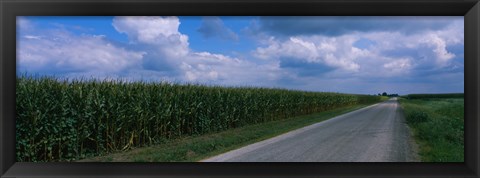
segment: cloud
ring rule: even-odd
[[[180,24],[178,17],[115,17],[112,23],[116,30],[122,33],[126,33],[131,41],[132,45],[136,46],[146,52],[143,58],[144,69],[167,72],[163,74],[178,81],[182,81],[198,83],[238,85],[245,85],[257,81],[264,83],[268,83],[268,81],[273,81],[278,78],[277,70],[278,66],[275,62],[261,65],[241,59],[235,58],[221,54],[217,54],[204,51],[198,52],[190,49],[187,35],[181,33],[177,30]],[[217,28],[215,33],[223,38],[226,37],[230,38],[236,35],[223,25],[218,17],[203,19],[203,24],[201,28],[204,33],[210,33],[213,27]]]
[[[455,55],[451,53],[446,50],[446,44],[445,40],[436,35],[428,35],[428,36],[420,40],[424,43],[429,47],[432,48],[432,52],[433,54],[432,58],[434,58],[437,65],[441,67],[446,66],[449,61],[455,57]]]
[[[248,30],[254,33],[264,33],[280,37],[283,36],[287,37],[291,36],[308,35],[338,36],[355,32],[367,32],[390,31],[400,32],[406,34],[411,34],[421,32],[427,30],[441,30],[450,24],[452,20],[463,20],[459,17],[378,17],[349,17],[337,16],[307,17],[293,17],[260,17],[258,21],[250,26]]]
[[[127,35],[130,41],[131,48],[144,51],[146,52],[143,58],[143,68],[146,70],[161,72],[163,77],[174,78],[182,72],[178,66],[182,65],[182,60],[186,59],[190,52],[188,36],[179,32],[178,30],[181,23],[177,17],[154,17],[150,16],[146,17],[126,16],[116,17],[113,20],[112,25],[119,33],[123,33]]]
[[[189,82],[215,85],[276,87],[305,90],[372,94],[385,91],[399,93],[441,91],[437,88],[444,84],[445,91],[453,91],[463,88],[463,47],[463,21],[455,20],[445,23],[422,17],[426,25],[401,21],[395,23],[400,26],[388,27],[389,22],[380,20],[377,28],[369,20],[377,18],[369,17],[358,29],[354,28],[348,18],[337,22],[340,26],[332,26],[333,30],[328,30],[328,25],[321,28],[322,23],[333,25],[336,17],[330,21],[310,25],[309,18],[295,22],[295,18],[286,18],[285,22],[274,21],[261,17],[242,32],[251,33],[258,46],[253,46],[250,54],[243,54],[241,58],[207,51],[197,51],[189,46],[189,36],[178,31],[181,24],[178,17],[114,17],[111,25],[116,31],[127,35],[130,41],[124,43],[108,40],[109,34],[81,34],[72,32],[72,28],[66,26],[61,28],[53,26],[48,29],[35,28],[35,24],[26,19],[17,22],[19,26],[17,36],[17,52],[19,71],[39,72],[45,74],[56,74],[68,77],[92,76],[102,78],[118,78],[129,81],[135,80]],[[208,38],[223,38],[234,40],[230,32],[234,33],[224,25],[218,17],[203,20],[200,32]],[[274,27],[282,27],[281,23],[295,26],[274,30]],[[440,76],[446,79],[441,85],[435,78]]]
[[[407,58],[403,58],[405,59],[401,59],[393,60],[383,65],[384,68],[390,71],[392,72],[390,73],[401,73],[410,70],[412,66],[411,61],[411,59]]]
[[[378,87],[382,83],[389,83],[389,81],[407,81],[411,83],[421,81],[429,82],[433,76],[456,72],[463,73],[463,22],[456,20],[449,23],[427,28],[420,28],[414,33],[410,33],[400,30],[366,30],[362,32],[358,31],[330,36],[321,33],[309,35],[305,33],[289,36],[282,36],[265,33],[255,36],[260,44],[252,53],[257,58],[269,61],[279,61],[281,70],[289,74],[288,79],[297,80],[297,84],[314,88],[315,87],[307,82],[320,83],[328,83],[341,87],[332,80],[344,81],[352,79],[363,82],[364,87],[383,89],[396,89],[387,87]],[[414,28],[410,24],[408,28]],[[320,89],[325,87],[316,86]],[[343,92],[348,90],[344,87]],[[284,82],[292,80],[281,80]],[[353,87],[359,91],[358,87]],[[406,29],[407,27],[398,27]]]
[[[209,83],[213,84],[232,85],[250,85],[257,82],[265,84],[272,83],[279,78],[278,64],[272,63],[261,65],[248,61],[219,54],[214,54],[207,52],[196,52],[191,54],[184,60],[183,60],[180,68],[183,72],[183,80],[191,82]]]
[[[448,50],[449,46],[463,45],[463,42],[451,40],[441,35],[444,31],[437,32],[436,30],[428,32],[410,35],[406,35],[399,33],[386,32],[370,33],[364,35],[368,38],[374,41],[378,44],[374,50],[377,55],[394,58],[403,58],[407,57],[412,59],[412,61],[416,67],[442,68],[451,65],[453,60],[457,56]]]
[[[300,60],[311,63],[319,63],[342,70],[354,72],[359,70],[359,65],[355,62],[356,58],[364,56],[368,52],[351,46],[354,40],[349,37],[345,37],[341,39],[326,38],[321,36],[312,36],[307,38],[299,37],[291,37],[290,39],[283,41],[276,40],[271,42],[267,47],[259,47],[254,51],[254,55],[259,58],[264,59],[277,60],[284,57],[294,60]]]
[[[215,38],[215,37],[226,40],[232,40],[236,41],[239,39],[238,35],[229,28],[225,26],[225,25],[219,17],[203,17],[201,26],[196,30],[201,33],[204,38]]]
[[[335,68],[329,66],[321,63],[315,63],[294,59],[283,57],[279,59],[280,61],[280,68],[285,69],[289,71],[293,74],[302,77],[315,76],[320,77],[326,73],[333,71]]]
[[[348,17],[312,17],[308,18],[286,17],[261,17],[244,30],[256,39],[264,47],[259,47],[254,53],[258,58],[282,59],[282,56],[298,56],[304,60],[312,61],[316,64],[322,63],[338,70],[328,70],[318,65],[318,71],[323,77],[336,78],[355,78],[362,81],[373,80],[382,80],[387,78],[410,77],[414,78],[423,77],[419,72],[424,68],[435,68],[439,73],[442,68],[453,65],[460,66],[454,61],[456,53],[447,50],[451,45],[463,44],[463,19],[455,17],[400,17],[396,19],[381,17],[354,18]],[[306,50],[311,48],[304,47],[304,49],[289,53],[283,46],[288,45],[291,38],[300,38],[304,41],[315,44],[317,50]],[[313,70],[299,67],[295,69],[285,68],[294,72],[301,76]],[[424,39],[423,42],[418,42],[419,38]],[[322,44],[318,41],[327,41]]]
[[[274,70],[262,70],[270,68],[266,66],[258,66],[254,63],[220,54],[216,54],[208,52],[197,52],[189,48],[188,36],[179,32],[178,29],[180,22],[177,17],[115,17],[112,24],[118,32],[127,34],[130,40],[132,45],[146,52],[143,58],[143,68],[147,70],[165,72],[161,74],[173,80],[199,83],[222,84],[244,84],[264,78],[258,76],[272,77],[273,75],[268,73]],[[212,27],[218,28],[216,33],[222,35],[221,33],[231,36],[228,29],[222,23],[219,18],[208,18],[203,20],[203,32],[207,32]]]
[[[137,67],[141,64],[142,52],[131,51],[118,47],[101,37],[88,35],[74,35],[66,31],[46,31],[42,37],[31,35],[25,35],[25,38],[20,38],[18,43],[17,56],[20,71],[27,71],[31,73],[41,72],[48,73],[88,72],[105,73],[118,73],[124,70]]]
[[[29,39],[37,39],[39,40],[43,37],[39,36],[29,35],[25,35],[24,38]]]
[[[150,45],[157,46],[163,53],[169,57],[181,57],[187,54],[189,49],[188,36],[180,33],[178,30],[180,23],[179,19],[176,17],[139,17],[124,16],[120,17],[115,17],[112,23],[113,27],[120,33],[125,33],[133,43],[137,43]]]

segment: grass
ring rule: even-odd
[[[464,93],[443,93],[441,94],[410,94],[406,96],[409,99],[421,99],[442,98],[462,98],[464,97]]]
[[[166,143],[155,146],[134,149],[127,152],[120,152],[103,156],[89,158],[79,161],[86,162],[148,162],[173,162],[171,161],[188,162],[197,161],[257,142],[306,126],[332,118],[336,116],[356,110],[366,106],[365,104],[340,108],[308,115],[300,116],[287,119],[274,121],[247,126],[216,133],[193,137],[185,137],[180,139],[164,142]]]
[[[435,98],[409,99],[401,98],[400,102],[404,110],[407,122],[414,132],[414,136],[420,148],[419,153],[423,162],[464,162],[464,98]]]

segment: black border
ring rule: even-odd
[[[480,41],[480,3],[476,0],[318,0],[261,0],[257,1],[249,0],[142,0],[90,0],[86,1],[70,0],[17,0],[0,0],[0,10],[1,38],[0,83],[0,173],[1,177],[117,177],[271,177],[409,177],[479,177],[480,173],[479,154],[479,123],[480,97],[479,93],[480,85],[479,45]],[[69,15],[93,15],[97,16],[108,15],[400,15],[433,16],[441,15],[465,17],[465,163],[149,163],[15,163],[15,85],[16,53],[16,25],[15,16],[56,15],[60,16]]]

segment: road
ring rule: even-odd
[[[410,135],[410,131],[405,122],[405,119],[396,98],[392,99],[321,122],[302,128],[253,144],[216,156],[201,161],[204,162],[415,162],[419,159],[416,153],[416,146]]]

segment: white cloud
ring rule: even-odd
[[[121,33],[125,33],[134,42],[151,45],[157,46],[159,51],[160,50],[169,57],[182,57],[188,54],[189,50],[188,36],[180,33],[178,30],[180,23],[179,19],[176,17],[137,17],[124,16],[120,17],[114,17],[112,24],[117,31]]]
[[[219,54],[214,54],[207,52],[195,52],[189,54],[183,61],[181,65],[182,74],[184,74],[183,79],[191,82],[212,83],[234,85],[243,85],[257,81],[271,82],[277,79],[278,65],[276,64],[271,64],[259,65],[248,61]]]
[[[191,65],[184,62],[183,62],[181,66],[180,66],[183,71],[184,69],[185,76],[184,76],[186,81],[192,82],[205,81],[217,80],[218,78],[218,72],[213,69],[202,64],[199,64],[195,66],[195,67]]]
[[[413,34],[386,31],[358,32],[334,36],[312,35],[304,35],[278,38],[267,34],[256,34],[259,46],[252,52],[253,59],[237,58],[223,54],[217,54],[206,51],[196,51],[189,46],[189,37],[179,31],[180,20],[176,17],[115,17],[112,24],[117,31],[128,36],[130,43],[124,45],[128,50],[110,42],[106,36],[101,34],[89,35],[77,35],[68,32],[69,27],[46,31],[26,29],[35,29],[34,24],[25,19],[16,20],[18,24],[25,24],[18,34],[18,62],[22,69],[32,72],[40,72],[65,73],[65,76],[96,76],[104,78],[114,78],[119,77],[125,80],[184,81],[220,85],[282,87],[320,91],[362,93],[378,90],[394,89],[401,85],[386,84],[380,85],[379,80],[389,81],[393,78],[401,78],[411,75],[416,68],[449,67],[457,56],[452,52],[447,50],[450,45],[463,45],[463,21],[456,22],[444,29],[433,31],[423,31]],[[352,44],[361,39],[366,39],[373,42],[368,48],[356,47]],[[291,59],[294,63],[281,63]],[[296,65],[292,69],[283,65]],[[320,73],[321,75],[309,75],[312,73]]]
[[[463,44],[464,42],[464,23],[463,19],[459,20],[456,20],[451,23],[446,29],[438,31],[435,31],[435,32],[440,38],[445,40],[445,41],[448,45]]]
[[[109,42],[103,39],[92,36],[78,36],[70,34],[67,32],[60,33],[56,32],[46,32],[45,37],[40,38],[39,36],[26,35],[25,39],[21,39],[18,44],[18,62],[22,69],[31,72],[60,72],[77,71],[87,72],[96,71],[99,73],[113,73],[120,72],[128,68],[137,67],[141,64],[142,52],[136,52],[117,47],[113,45]]]
[[[442,67],[443,67],[448,64],[449,61],[455,57],[455,55],[447,51],[446,47],[446,43],[444,39],[440,38],[438,35],[430,34],[432,35],[428,35],[422,39],[420,41],[430,47],[433,53],[433,57],[437,66]]]
[[[417,66],[432,66],[439,68],[447,66],[456,55],[447,50],[447,46],[463,43],[463,35],[452,34],[458,30],[447,29],[443,31],[427,31],[423,33],[408,35],[397,33],[390,33],[386,32],[365,34],[368,37],[378,43],[377,47],[374,51],[380,55],[384,55],[382,53],[389,50],[392,51],[398,51],[400,52],[406,50],[415,51],[416,54],[412,54],[407,52],[404,53],[405,56],[409,55]],[[450,34],[452,35],[445,35]]]
[[[24,38],[29,39],[38,39],[36,40],[43,38],[41,36],[27,35],[25,35]]]
[[[261,80],[263,81],[268,80],[273,81],[277,75],[275,70],[276,64],[258,65],[254,63],[220,54],[216,54],[208,52],[195,52],[189,48],[188,36],[179,32],[178,29],[180,22],[177,17],[115,17],[112,24],[118,32],[127,34],[134,45],[147,45],[147,52],[146,56],[152,60],[157,60],[157,63],[163,65],[167,64],[180,74],[176,77],[182,81],[218,84],[226,84],[241,85]]]
[[[384,68],[388,71],[393,74],[404,74],[410,70],[412,66],[411,61],[411,59],[405,58],[403,59],[399,59],[395,60],[395,59],[383,65]]]
[[[122,33],[126,33],[130,37],[141,42],[157,44],[162,42],[160,39],[174,35],[182,35],[178,32],[178,28],[180,24],[178,17],[149,17],[151,16],[143,17],[121,16],[114,18],[112,23],[115,29]]]
[[[434,31],[428,30],[412,34],[385,31],[363,32],[358,32],[336,36],[309,35],[303,36],[293,36],[283,40],[270,40],[275,38],[271,36],[258,36],[260,44],[267,43],[253,51],[253,55],[261,59],[278,60],[297,60],[309,63],[318,63],[326,65],[337,69],[331,72],[330,77],[353,75],[359,77],[387,77],[400,76],[408,74],[417,67],[426,67],[441,68],[451,65],[452,60],[455,58],[455,54],[446,50],[449,45],[463,44],[463,21],[456,21],[446,28]],[[362,49],[358,48],[353,45],[356,41],[361,39],[367,39],[373,42],[369,48]]]
[[[290,45],[287,45],[287,53],[294,55],[299,55],[306,54],[305,59],[310,62],[314,62],[316,61],[318,57],[318,53],[317,48],[315,44],[311,42],[301,40],[301,39],[293,37],[291,37],[290,40]]]
[[[353,40],[348,36],[336,38],[331,38],[319,36],[310,36],[306,37],[292,37],[284,41],[272,41],[265,47],[258,47],[253,53],[254,56],[264,59],[278,60],[284,57],[294,60],[299,60],[312,63],[321,63],[342,70],[353,72],[358,71],[360,66],[354,61],[359,57],[364,56],[366,52],[357,48],[352,47]]]

